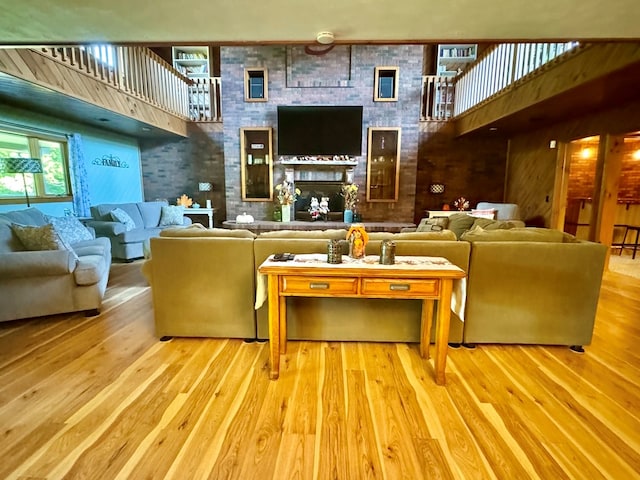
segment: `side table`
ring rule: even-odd
[[[202,215],[208,215],[208,228],[213,228],[214,222],[214,208],[205,208],[199,207],[201,208],[184,208],[184,215],[191,217],[191,216]]]

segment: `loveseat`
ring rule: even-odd
[[[151,201],[145,202],[110,204],[106,203],[92,206],[90,210],[92,219],[86,222],[88,226],[92,227],[98,237],[105,237],[111,241],[113,258],[129,261],[144,256],[145,243],[152,237],[158,236],[161,230],[170,227],[191,225],[192,221],[181,213],[181,207],[171,206],[165,201]]]
[[[95,314],[99,311],[108,281],[111,258],[111,244],[106,238],[94,238],[93,231],[85,227],[74,217],[47,217],[36,207],[0,214],[0,321],[4,321],[62,313],[80,311]],[[44,243],[50,240],[57,242],[52,246]],[[17,231],[24,237],[22,241],[17,235]]]

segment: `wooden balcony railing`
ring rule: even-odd
[[[456,116],[486,101],[491,97],[508,88],[552,62],[562,61],[569,55],[575,52],[579,42],[565,42],[563,43],[540,43],[500,44],[490,49],[466,71],[455,79],[455,94],[453,116]]]
[[[133,46],[87,45],[85,46],[71,46],[39,47],[38,52],[77,71],[107,84],[169,113],[194,121],[221,121],[220,102],[220,78],[190,79],[178,72],[167,62],[145,47]]]
[[[445,121],[452,117],[453,113],[453,104],[455,93],[454,79],[451,77],[429,75],[423,77],[422,88],[421,121]]]

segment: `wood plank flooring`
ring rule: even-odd
[[[75,313],[0,324],[0,478],[7,479],[320,479],[640,479],[640,333],[640,280],[608,272],[603,283],[593,344],[580,356],[563,347],[480,345],[474,350],[449,350],[446,388],[434,385],[432,366],[420,358],[417,344],[290,342],[278,382],[268,380],[268,345],[232,339],[177,339],[162,344],[154,335],[150,289],[140,273],[140,264],[114,264],[102,314],[91,319]]]

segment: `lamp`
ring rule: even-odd
[[[25,173],[43,173],[41,160],[37,158],[19,158],[7,158],[3,159],[3,172],[11,174],[21,173],[22,174],[27,206],[30,207],[30,203],[29,199],[27,186],[26,182]]]
[[[213,184],[210,182],[199,182],[198,185],[198,190],[201,192],[209,192],[213,190]],[[211,204],[211,200],[207,198],[206,199],[207,195],[205,193],[206,204],[206,208],[212,208]]]

